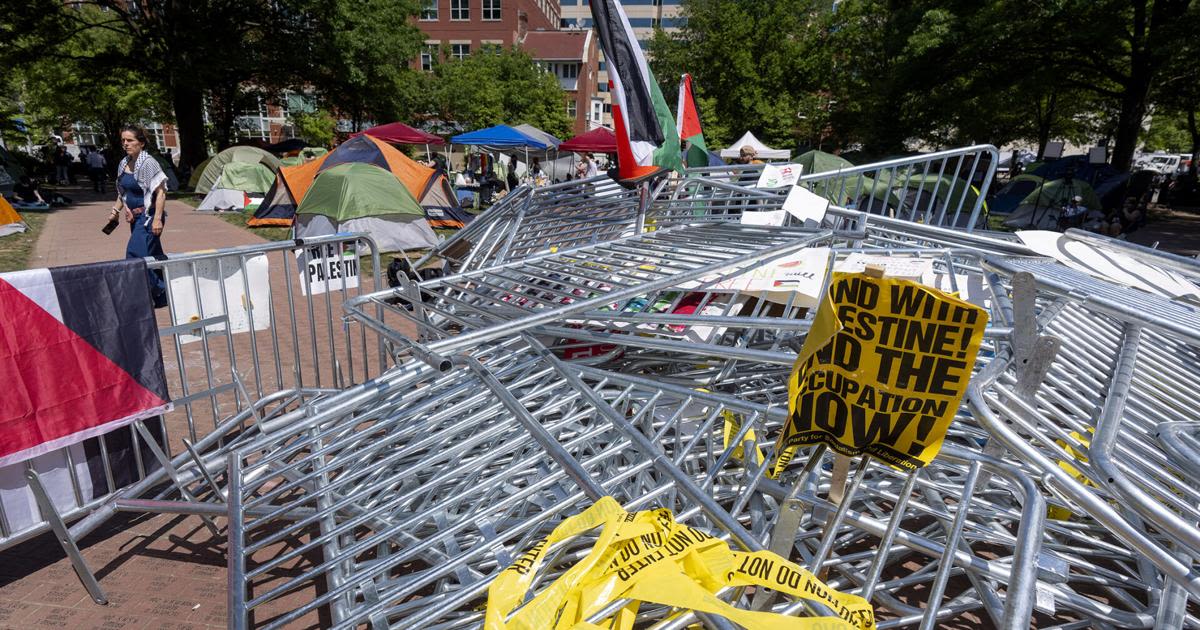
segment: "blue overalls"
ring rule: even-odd
[[[151,228],[154,212],[153,204],[147,204],[145,194],[132,173],[121,171],[119,182],[124,194],[124,203],[131,211],[143,207],[145,212],[136,216],[131,224],[131,233],[126,250],[126,258],[139,258],[152,257],[158,260],[163,260],[167,258],[163,250],[159,236],[154,234]],[[155,308],[160,308],[167,305],[166,288],[159,272],[148,270],[148,279]],[[164,208],[163,222],[165,226],[166,214]]]

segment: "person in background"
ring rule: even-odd
[[[14,185],[13,192],[19,202],[26,204],[44,204],[48,203],[41,196],[37,182],[27,175],[21,176],[18,184]]]
[[[739,158],[737,159],[737,163],[744,164],[762,164],[763,162],[757,159],[757,150],[752,146],[747,145],[742,147],[739,152]]]
[[[580,162],[577,166],[576,172],[578,179],[585,179],[594,177],[598,175],[598,168],[595,161],[590,153],[582,153]]]
[[[539,158],[533,157],[529,169],[529,176],[536,179],[544,174],[541,168]]]
[[[136,126],[128,126],[121,133],[121,143],[126,155],[120,162],[116,185],[118,194],[116,203],[111,209],[110,219],[116,219],[123,210],[124,218],[130,225],[130,236],[126,250],[126,258],[138,258],[153,257],[159,260],[167,259],[160,241],[166,218],[165,204],[167,178],[157,161],[145,150],[148,142],[144,129]],[[148,271],[151,296],[156,309],[167,305],[166,289],[162,278],[157,272]]]
[[[88,153],[86,158],[89,175],[92,180],[94,192],[103,193],[107,193],[107,175],[105,171],[107,164],[103,155],[99,150],[95,150]]]
[[[55,168],[55,183],[59,185],[64,185],[68,184],[70,175],[69,171],[71,158],[64,147],[60,146],[56,148],[53,160]]]
[[[1062,211],[1059,220],[1059,229],[1064,230],[1070,227],[1080,227],[1089,210],[1082,204],[1083,198],[1077,195],[1069,199]]]

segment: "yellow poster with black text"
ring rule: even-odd
[[[778,457],[771,475],[776,476],[784,470],[799,447],[823,443],[845,456],[868,454],[898,467],[913,469],[928,464],[936,456],[967,387],[988,318],[986,311],[952,295],[910,280],[872,277],[861,273],[833,273],[829,291],[820,304],[813,325],[798,356],[789,379],[789,419],[777,444]]]

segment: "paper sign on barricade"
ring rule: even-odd
[[[805,224],[811,226],[808,222],[814,222],[817,226],[822,222],[828,209],[829,203],[828,199],[812,192],[800,185],[794,185],[783,203],[783,210]]]
[[[170,303],[174,322],[185,323],[225,315],[230,333],[269,329],[271,325],[270,307],[269,262],[266,254],[246,257],[240,265],[237,256],[213,260],[168,264]],[[193,334],[179,334],[179,341],[184,344],[199,341],[201,336]],[[215,323],[206,326],[209,333],[225,330],[226,323]]]
[[[300,272],[299,280],[301,295],[317,295],[332,291],[355,288],[359,286],[360,269],[357,248],[351,243],[330,243],[308,247],[295,252]]]
[[[835,264],[834,271],[846,273],[861,273],[868,265],[882,267],[887,277],[916,281],[928,278],[933,268],[933,260],[928,258],[922,258],[902,256],[876,255],[853,253]]]
[[[789,378],[789,418],[779,439],[773,475],[779,475],[799,447],[822,443],[845,456],[870,455],[907,470],[925,466],[936,456],[967,387],[988,318],[987,312],[958,298],[908,280],[836,272]]]
[[[746,211],[741,214],[740,219],[740,223],[746,225],[773,226],[782,226],[786,218],[786,213],[782,210],[774,211]]]
[[[802,166],[793,164],[774,165],[770,164],[766,164],[755,187],[760,188],[778,188],[788,186],[793,186],[798,180],[802,171]]]

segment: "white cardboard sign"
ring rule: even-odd
[[[301,250],[295,250],[299,271],[299,283],[302,295],[319,295],[327,292],[358,287],[360,273],[358,253],[354,245],[343,243],[331,243],[306,247]]]
[[[270,311],[269,263],[266,253],[245,258],[241,265],[236,256],[190,263],[168,264],[168,274],[170,278],[170,306],[175,322],[181,324],[226,315],[230,334],[252,330],[266,330],[271,326]],[[202,339],[199,335],[179,334],[180,343],[192,343]],[[225,323],[213,323],[206,327],[209,333],[225,330]]]

